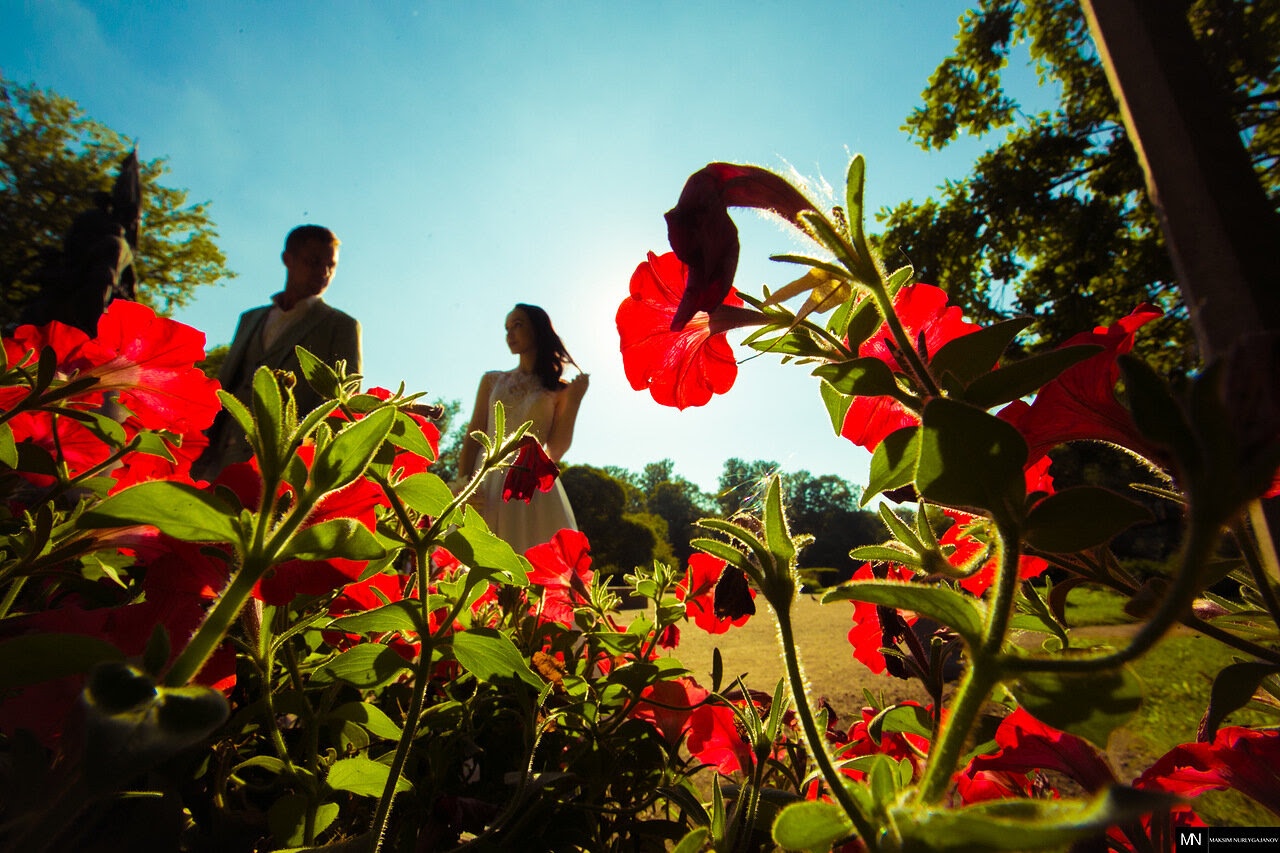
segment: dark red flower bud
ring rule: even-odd
[[[769,210],[798,225],[800,212],[814,208],[790,183],[770,171],[756,167],[725,163],[712,163],[690,176],[675,207],[666,214],[669,242],[676,255],[689,269],[687,287],[672,321],[671,330],[681,330],[697,311],[711,312],[721,305],[732,290],[739,252],[737,230],[727,211],[727,207],[750,207]]]
[[[529,503],[536,489],[545,492],[550,490],[559,473],[559,468],[547,455],[542,446],[534,436],[528,434],[522,441],[515,460],[508,470],[504,483],[502,498],[504,502],[516,499]]]
[[[726,566],[717,582],[714,590],[713,611],[715,616],[721,618],[737,619],[755,614],[756,610],[747,577],[742,570],[734,566]]]

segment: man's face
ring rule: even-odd
[[[338,247],[322,243],[308,243],[295,250],[285,252],[282,257],[287,270],[286,290],[299,298],[318,295],[324,292],[336,271],[339,257]]]

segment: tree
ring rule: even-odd
[[[87,117],[73,100],[33,86],[19,86],[0,76],[0,326],[16,321],[23,304],[37,292],[36,274],[49,257],[61,252],[64,236],[74,217],[89,206],[94,191],[110,191],[121,160],[136,146],[121,134]],[[167,170],[164,158],[140,161],[143,201],[139,242],[134,261],[139,301],[166,315],[189,302],[196,287],[234,277],[214,239],[218,236],[205,203],[188,204],[186,191],[159,184]]]
[[[1166,317],[1139,337],[1139,352],[1168,373],[1186,372],[1196,364],[1192,335],[1154,211],[1146,196],[1143,178],[1077,0],[985,0],[962,18],[955,52],[938,66],[922,96],[924,103],[907,118],[906,128],[924,149],[942,149],[964,132],[980,136],[1002,128],[1010,128],[1003,142],[980,157],[968,177],[945,184],[939,197],[919,203],[910,200],[878,215],[885,228],[877,239],[887,259],[901,258],[914,265],[917,280],[939,283],[970,316],[985,323],[1018,313],[1037,317],[1031,349],[1055,346],[1071,335],[1126,314],[1144,300],[1166,309]],[[1191,0],[1187,13],[1199,44],[1236,121],[1259,176],[1274,205],[1280,198],[1280,5],[1277,1]],[[1028,116],[1002,84],[1011,48],[1026,42],[1042,82],[1057,86],[1061,94],[1057,108]]]
[[[640,566],[647,566],[655,560],[668,561],[672,559],[671,546],[667,543],[665,522],[651,513],[627,513],[624,485],[604,470],[584,465],[567,467],[560,476],[580,529],[590,540],[594,571],[620,576]]]

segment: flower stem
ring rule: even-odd
[[[788,681],[794,707],[809,749],[835,799],[845,811],[868,849],[876,850],[877,837],[875,828],[846,789],[843,775],[839,773],[827,748],[825,734],[820,731],[808,700],[803,673],[795,643],[790,611],[791,599],[770,602],[774,608]]]
[[[1001,671],[1000,654],[1010,622],[1017,585],[1020,556],[1017,529],[997,519],[996,532],[1000,559],[996,583],[980,645],[971,651],[971,662],[952,704],[950,716],[943,725],[939,739],[933,746],[917,796],[920,802],[927,804],[937,803],[945,795],[962,756],[964,747],[982,706],[999,680]]]

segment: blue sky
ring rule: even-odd
[[[503,343],[503,317],[516,301],[542,305],[591,381],[566,462],[641,468],[649,462],[671,457],[679,474],[713,490],[725,458],[773,459],[784,467],[863,481],[869,456],[831,432],[813,377],[766,355],[742,364],[735,388],[702,409],[675,412],[632,390],[623,375],[613,318],[632,271],[649,250],[667,252],[663,213],[673,205],[687,175],[713,160],[744,162],[795,172],[840,193],[851,153],[866,155],[868,210],[928,196],[947,178],[960,178],[990,141],[966,140],[942,152],[922,152],[900,128],[938,62],[949,53],[965,0],[848,0],[844,2],[278,2],[0,2],[0,70],[11,80],[50,88],[77,101],[88,115],[137,140],[142,158],[167,157],[167,185],[189,189],[191,201],[207,201],[235,279],[203,290],[176,318],[206,331],[210,345],[230,341],[239,312],[262,303],[284,283],[279,256],[285,232],[304,221],[330,226],[343,240],[340,269],[325,299],[362,321],[366,382],[461,401],[469,413],[480,373],[515,364]],[[769,262],[768,254],[805,248],[774,222],[737,211],[743,245],[737,287],[754,295],[794,278],[795,268]],[[1034,95],[1030,70],[1019,66],[1023,92]]]

